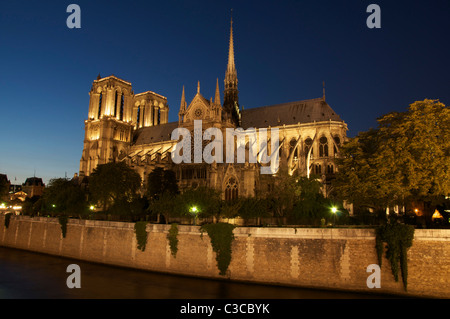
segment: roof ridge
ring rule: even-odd
[[[244,110],[242,111],[248,111],[248,110],[265,108],[282,106],[286,105],[302,103],[309,102],[322,101],[326,103],[327,105],[329,104],[325,101],[324,101],[323,97],[319,97],[321,98],[316,98],[303,100],[287,102],[283,103],[267,105],[262,106],[252,107],[247,108]]]

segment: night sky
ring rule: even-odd
[[[184,84],[188,104],[196,92],[198,80],[201,84],[201,93],[208,99],[213,96],[217,77],[222,91],[228,52],[230,13],[232,7],[236,64],[239,82],[240,104],[247,108],[321,97],[323,80],[325,81],[327,101],[349,126],[349,137],[375,126],[377,117],[392,111],[405,111],[410,103],[427,98],[438,99],[450,105],[450,1],[335,1],[157,1],[1,1],[0,5],[0,108],[1,112],[0,139],[0,173],[7,174],[11,183],[20,184],[35,174],[47,183],[51,178],[69,176],[78,173],[84,138],[84,122],[87,118],[91,85],[99,73],[104,77],[112,74],[132,83],[135,94],[150,90],[167,97],[170,109],[169,121],[177,121],[182,88]],[[66,7],[73,2],[81,7],[81,29],[68,29]],[[366,8],[372,2],[381,7],[381,29],[368,29]]]

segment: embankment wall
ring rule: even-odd
[[[218,279],[223,278],[240,281],[306,287],[346,290],[373,293],[389,293],[409,296],[450,298],[450,230],[427,229],[417,229],[412,247],[408,250],[408,291],[404,290],[401,277],[397,283],[393,277],[388,260],[384,256],[381,271],[381,288],[368,288],[366,282],[369,274],[366,269],[371,264],[377,264],[374,229],[323,228],[303,228],[237,227],[234,231],[235,240],[232,245],[232,259],[226,276],[220,276],[211,242],[206,232],[202,235],[198,226],[178,226],[178,251],[175,258],[171,253],[167,235],[170,225],[147,224],[148,238],[146,249],[142,251],[138,249],[133,223],[69,219],[66,237],[63,239],[60,225],[57,218],[18,216],[12,216],[8,229],[4,225],[4,216],[0,216],[0,245],[10,247],[100,263],[161,272]]]

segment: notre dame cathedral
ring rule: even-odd
[[[84,148],[80,162],[80,177],[89,176],[98,165],[110,162],[124,161],[139,173],[145,185],[149,173],[156,167],[175,170],[180,190],[190,187],[205,186],[214,188],[222,192],[223,199],[233,199],[239,196],[254,196],[258,187],[264,187],[260,182],[260,163],[247,161],[243,163],[187,163],[175,164],[171,158],[171,153],[178,141],[170,138],[174,129],[183,127],[193,132],[194,120],[202,120],[203,129],[210,127],[218,128],[224,132],[228,128],[256,129],[277,128],[279,133],[279,166],[291,174],[310,175],[319,176],[326,187],[336,170],[334,160],[339,152],[340,145],[346,138],[347,125],[325,101],[325,94],[319,98],[254,108],[243,110],[239,104],[238,80],[234,57],[233,26],[231,20],[228,60],[224,81],[223,102],[222,104],[218,79],[214,99],[208,100],[201,94],[199,82],[196,96],[187,104],[183,86],[178,122],[168,122],[169,107],[166,97],[151,91],[135,94],[130,83],[114,76],[102,78],[98,76],[89,92],[90,98],[88,118],[85,122]],[[324,186],[325,196],[327,191]]]

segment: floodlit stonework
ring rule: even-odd
[[[235,149],[235,157],[239,148],[245,148],[246,158],[245,163],[230,163],[225,161],[225,148],[223,163],[186,163],[176,164],[172,162],[171,153],[178,141],[170,139],[175,128],[187,128],[195,140],[194,120],[202,120],[202,130],[212,127],[220,129],[225,140],[227,128],[241,128],[245,130],[253,128],[258,132],[262,129],[279,129],[279,150],[272,150],[268,141],[268,154],[278,151],[279,157],[279,166],[292,174],[308,175],[315,174],[321,178],[327,187],[336,170],[335,158],[339,153],[339,148],[346,138],[347,125],[325,100],[325,93],[319,98],[246,109],[239,107],[238,90],[238,81],[234,55],[233,28],[231,23],[230,32],[228,62],[224,82],[223,101],[222,105],[218,79],[214,99],[208,100],[202,95],[199,82],[196,94],[188,106],[183,86],[178,122],[168,122],[168,114],[169,110],[167,98],[151,91],[135,94],[130,83],[114,76],[98,77],[93,83],[91,91],[88,118],[85,122],[85,132],[84,147],[80,164],[80,177],[89,176],[98,165],[110,162],[124,161],[138,172],[145,184],[149,173],[157,166],[176,171],[180,189],[202,185],[222,191],[224,199],[232,199],[238,196],[254,196],[258,188],[268,186],[259,184],[262,161],[254,163],[248,160],[250,146],[248,140],[240,143],[236,138]],[[203,147],[212,141],[204,140]],[[324,186],[324,192],[326,196],[329,190]]]

